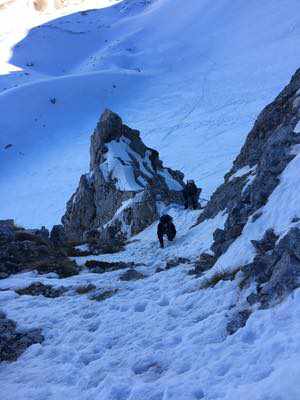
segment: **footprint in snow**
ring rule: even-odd
[[[88,326],[88,331],[91,332],[96,332],[98,329],[100,325],[100,323],[96,321],[91,323]]]
[[[163,306],[161,307],[167,306],[169,305],[169,301],[167,297],[165,296],[163,296],[158,303],[158,305]]]
[[[136,303],[134,307],[134,311],[137,312],[144,312],[147,306],[147,302],[139,302],[141,303]]]
[[[94,312],[90,312],[85,314],[81,317],[84,319],[90,319],[94,317],[95,315],[96,317],[96,313]]]

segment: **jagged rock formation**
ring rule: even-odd
[[[195,269],[197,273],[201,273],[214,265],[218,259],[242,233],[245,226],[249,221],[254,222],[262,215],[262,208],[267,203],[270,196],[279,183],[281,174],[289,163],[295,156],[292,150],[294,146],[300,143],[300,132],[299,128],[300,112],[300,69],[295,73],[290,82],[273,102],[264,109],[256,121],[230,171],[225,175],[224,182],[216,191],[200,216],[198,222],[214,217],[220,212],[226,212],[228,216],[223,229],[218,229],[214,232],[211,252],[202,255]],[[299,284],[300,270],[300,245],[298,229],[292,228],[278,244],[276,233],[268,231],[262,241],[253,241],[253,245],[258,253],[251,264],[241,267],[245,280],[253,278],[257,285],[257,292],[252,295],[250,299],[252,303],[258,301],[261,306],[269,306],[282,298]],[[228,328],[231,332],[235,329]]]
[[[137,130],[134,130],[123,124],[121,118],[107,109],[103,114],[91,138],[90,155],[90,173],[81,176],[78,188],[67,204],[67,210],[62,219],[68,239],[77,240],[82,240],[90,236],[91,232],[104,242],[110,242],[114,240],[122,241],[146,228],[159,217],[159,204],[182,203],[183,173],[164,167],[159,157],[158,152],[144,145]]]

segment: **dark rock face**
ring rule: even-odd
[[[13,221],[9,220],[9,222],[5,221],[0,221],[0,279],[6,278],[10,275],[24,271],[36,269],[41,273],[56,272],[59,276],[64,277],[77,274],[79,270],[75,262],[69,260],[66,256],[65,248],[59,247],[55,247],[47,237],[47,230],[29,230],[21,229],[15,226]]]
[[[36,282],[25,288],[17,289],[15,291],[17,294],[22,295],[38,296],[41,295],[48,298],[54,298],[62,296],[66,291],[67,289],[63,287],[57,288],[52,287],[54,286],[48,285],[44,285],[44,284],[40,282]]]
[[[16,325],[16,324],[13,320],[6,318],[6,315],[0,311],[0,362],[7,361],[15,361],[27,348],[33,344],[38,343],[42,343],[44,339],[40,329],[36,329],[28,331],[18,331]]]
[[[291,81],[275,100],[262,111],[248,137],[239,155],[234,162],[231,170],[225,176],[225,182],[215,192],[199,218],[199,223],[209,218],[215,217],[220,211],[225,211],[229,214],[223,230],[216,230],[212,249],[217,258],[225,252],[232,243],[242,232],[245,225],[251,216],[253,223],[259,216],[259,209],[266,204],[270,195],[279,183],[279,177],[287,165],[295,156],[290,152],[293,146],[300,143],[300,134],[294,132],[295,127],[300,118],[300,91],[300,68],[292,77]]]
[[[173,202],[182,203],[183,174],[164,167],[159,157],[158,152],[144,145],[137,130],[133,130],[124,124],[119,116],[107,110],[103,113],[91,138],[90,155],[90,172],[81,177],[78,188],[67,204],[67,210],[62,219],[68,239],[77,240],[87,239],[93,231],[98,230],[101,241],[108,242],[115,240],[121,242],[133,235],[138,233],[158,218],[157,202],[161,201],[167,204]]]
[[[258,303],[264,308],[274,305],[282,300],[291,292],[295,289],[300,286],[300,228],[292,228],[277,244],[273,231],[267,231],[261,241],[257,242],[255,246],[258,253],[254,258],[253,262],[243,267],[242,269],[245,278],[256,283],[256,292],[247,297],[249,304]],[[273,238],[272,242],[268,239]]]

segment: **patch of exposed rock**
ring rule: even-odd
[[[239,275],[239,286],[241,290],[252,290],[247,296],[246,301],[242,300],[237,304],[230,317],[227,326],[227,333],[234,334],[237,330],[245,325],[253,310],[269,308],[281,302],[287,295],[300,286],[300,228],[294,227],[281,239],[270,229],[266,231],[264,237],[259,241],[251,241],[257,253],[252,262],[241,267]]]
[[[91,301],[92,300],[99,301],[103,301],[111,297],[117,293],[118,291],[118,289],[113,289],[109,290],[97,292],[90,296]]]
[[[135,262],[124,262],[120,261],[116,262],[111,262],[94,260],[90,260],[85,263],[85,265],[91,272],[98,273],[103,273],[110,272],[122,269],[131,268],[133,268],[135,264],[133,263]]]
[[[175,257],[177,258],[169,259],[166,261],[166,265],[165,269],[167,270],[176,267],[181,264],[186,264],[190,263],[190,260],[186,258],[182,257]]]
[[[278,238],[272,230],[267,231],[261,241],[256,241],[253,243],[257,253],[252,262],[242,267],[243,277],[240,285],[245,286],[255,281],[255,286],[256,290],[248,296],[247,300],[250,305],[257,303],[263,308],[269,307],[278,303],[288,294],[300,286],[300,228],[294,227],[281,239],[278,242]]]
[[[65,287],[54,288],[52,285],[44,285],[44,284],[40,282],[35,282],[37,283],[33,283],[27,287],[23,288],[16,289],[15,292],[20,295],[24,295],[37,296],[41,295],[48,298],[54,298],[62,296],[67,290]]]
[[[4,313],[0,311],[0,362],[7,361],[13,361],[17,360],[20,355],[31,345],[37,343],[41,343],[44,339],[40,329],[29,330],[25,331],[18,330],[17,327],[16,322],[10,319],[8,319]]]
[[[234,313],[227,325],[226,328],[228,334],[231,335],[238,331],[240,328],[244,327],[252,312],[248,309],[244,309],[246,310],[239,311]]]
[[[90,284],[83,285],[76,287],[75,292],[80,295],[86,294],[92,291],[96,290],[96,286],[95,285],[90,283]]]
[[[134,281],[139,280],[145,278],[144,274],[135,270],[135,269],[132,268],[128,270],[120,276],[120,280],[125,281]]]
[[[104,243],[124,242],[128,238],[140,232],[156,220],[159,215],[159,207],[163,204],[177,203],[182,204],[183,174],[163,166],[157,151],[148,147],[142,142],[139,132],[126,126],[118,115],[106,109],[102,115],[91,138],[90,153],[90,173],[81,176],[78,188],[67,204],[66,212],[62,219],[68,239],[81,241],[89,238],[93,233],[95,240]]]
[[[61,228],[52,230],[50,238],[48,230],[44,228],[33,230],[24,229],[16,226],[13,220],[0,220],[0,278],[5,278],[12,274],[30,270],[36,269],[41,273],[55,272],[61,277],[65,277],[78,274],[79,270],[75,262],[70,260],[67,256],[68,251],[62,235]],[[56,231],[60,231],[59,235]]]

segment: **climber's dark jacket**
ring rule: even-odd
[[[157,229],[157,234],[160,244],[160,245],[163,249],[164,245],[163,235],[167,235],[168,240],[171,241],[175,238],[176,234],[176,230],[175,226],[172,221],[172,217],[166,214],[161,217]]]

